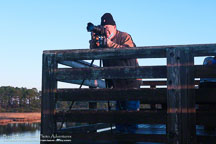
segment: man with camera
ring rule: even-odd
[[[101,18],[101,25],[97,27],[97,26],[93,28],[92,29],[96,30],[94,31],[89,30],[90,28],[87,27],[88,31],[92,32],[92,39],[90,42],[90,48],[96,48],[94,47],[102,48],[100,47],[109,48],[119,48],[132,47],[136,47],[130,35],[124,32],[117,30],[115,21],[110,13],[105,13]],[[114,88],[140,88],[140,80],[134,79],[114,79],[112,80],[106,80],[106,82],[109,88],[113,87]],[[105,59],[107,60],[103,60],[103,65],[104,67],[125,66],[138,66],[138,62],[137,59]],[[116,105],[116,109],[119,110],[128,110],[137,111],[139,110],[140,102],[138,101],[128,101],[124,100],[126,101],[117,101]],[[116,130],[120,132],[133,133],[134,133],[138,126],[135,124],[127,124],[129,125],[123,124],[116,124]],[[98,35],[98,33],[103,33],[102,31],[104,31],[105,36]],[[101,42],[97,40],[102,40],[100,39],[104,40]],[[101,44],[106,44],[104,45],[99,45]]]

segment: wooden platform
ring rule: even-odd
[[[197,44],[193,45],[179,45],[157,46],[130,48],[122,48],[118,49],[106,48],[101,49],[63,50],[44,51],[43,56],[42,95],[42,113],[41,134],[43,137],[41,143],[50,143],[43,140],[57,140],[50,137],[54,134],[61,136],[69,136],[73,143],[81,144],[88,143],[96,144],[97,143],[121,143],[144,142],[153,142],[175,144],[180,144],[215,143],[215,130],[211,133],[207,133],[202,127],[210,129],[216,127],[216,109],[214,106],[216,103],[215,88],[209,89],[198,89],[199,81],[194,79],[207,78],[216,78],[216,66],[211,66],[195,65],[194,62],[195,57],[204,56],[216,56],[216,44]],[[83,63],[79,60],[114,59],[127,59],[129,58],[166,58],[167,64],[163,66],[144,66],[94,67],[93,65],[84,63],[83,67],[73,67],[72,64],[77,66]],[[123,111],[111,110],[110,107],[102,111],[98,109],[96,103],[102,101],[120,101],[123,100],[138,100],[143,104],[149,104],[151,109],[138,111]],[[113,89],[104,87],[104,79],[152,79],[156,82],[143,82],[143,84],[148,84],[151,88],[129,89]],[[115,133],[115,131],[110,132],[96,133],[98,129],[106,128],[108,126],[100,125],[95,125],[97,123],[119,123],[123,124],[128,123],[144,123],[135,134]],[[83,110],[70,108],[66,111],[56,111],[56,103],[59,101],[81,101],[91,103],[89,109]],[[90,89],[60,89],[56,86],[58,81],[63,82],[74,82],[77,84],[89,84]],[[57,126],[59,122],[61,123],[68,122],[89,123],[94,125],[66,129]],[[58,64],[64,64],[72,68],[58,68]],[[160,110],[153,106],[157,104],[162,105]],[[159,79],[165,79],[165,82],[156,81]],[[166,86],[163,88],[157,88],[162,85]]]

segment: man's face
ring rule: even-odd
[[[115,36],[116,32],[116,26],[114,25],[104,25],[104,29],[105,27],[106,29],[107,38],[111,39]],[[111,37],[111,35],[112,35],[112,36]]]

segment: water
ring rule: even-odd
[[[40,144],[40,123],[15,123],[17,124],[0,125],[0,144]]]
[[[40,123],[35,123],[29,124],[30,123],[25,123],[19,124],[21,123],[15,123],[17,124],[0,125],[0,144],[40,144]],[[157,134],[165,134],[165,125],[157,125],[153,126],[147,125],[139,125],[139,128],[143,129],[144,127],[145,131],[139,131],[136,133],[148,134],[155,133],[156,130],[157,132]],[[156,144],[154,143],[138,143],[141,144]]]
[[[0,144],[40,144],[40,123],[25,123],[19,124],[21,123],[15,123],[17,124],[0,125]],[[136,133],[141,134],[166,134],[166,125],[156,125],[143,124],[139,125],[139,128]],[[202,126],[198,126],[196,127],[197,131],[197,135],[203,135],[216,136],[216,131],[212,131],[211,133],[204,131],[204,127]],[[144,143],[141,142],[136,144],[157,144],[155,143]]]

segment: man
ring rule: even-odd
[[[200,90],[204,89],[202,90],[208,89],[209,92],[213,91],[216,87],[216,78],[200,78],[199,90]],[[216,56],[214,57],[206,57],[204,60],[203,65],[216,65]],[[210,104],[208,105],[197,105],[199,109],[208,109],[208,111],[211,111],[216,109],[216,106],[214,104]],[[216,128],[216,127],[208,126],[209,125],[204,125],[204,128],[205,130],[210,132],[215,130]]]
[[[101,26],[102,26],[106,29],[107,41],[107,48],[117,48],[132,47],[136,47],[130,35],[124,32],[117,30],[115,21],[110,13],[105,13],[101,18]],[[119,88],[139,88],[140,86],[140,81],[135,79],[115,79],[111,80],[105,80],[108,85],[108,87]],[[138,66],[138,61],[135,59],[106,59],[108,60],[103,60],[103,66],[105,67],[124,66]],[[117,101],[116,108],[118,110],[130,110],[137,111],[139,110],[140,102],[138,101]],[[123,132],[132,133],[136,130],[137,126],[138,125],[133,124],[125,125],[120,124],[116,124],[116,128],[119,132]]]
[[[210,88],[216,88],[216,78],[202,78],[201,77],[200,82],[199,88],[209,87]],[[203,65],[216,65],[216,56],[214,57],[206,57],[204,60]]]

